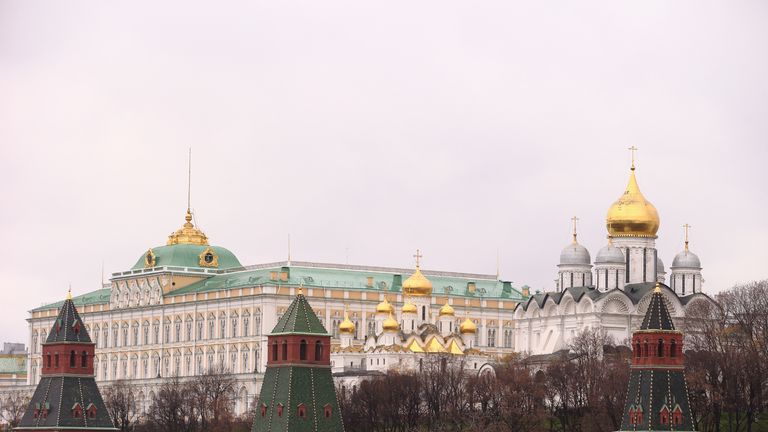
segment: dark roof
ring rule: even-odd
[[[661,292],[661,288],[660,286],[653,294],[646,313],[640,328],[642,330],[675,330],[673,323],[663,296]]]
[[[626,284],[623,289],[615,288],[611,290],[603,292],[599,291],[593,286],[570,287],[559,293],[555,292],[540,293],[530,296],[527,302],[519,303],[515,308],[522,308],[526,310],[532,302],[536,302],[539,308],[543,308],[548,299],[552,299],[556,304],[560,304],[566,292],[570,292],[574,300],[578,303],[584,295],[595,301],[612,293],[617,292],[622,293],[631,301],[633,305],[637,305],[646,294],[655,288],[656,283],[650,282],[644,283]],[[664,289],[670,290],[684,305],[698,296],[703,296],[710,300],[708,296],[699,293],[692,295],[681,297],[667,286],[663,284],[658,284]]]
[[[684,372],[683,370],[655,369],[632,369],[630,375],[626,402],[620,431],[663,431],[667,430],[682,431],[694,431],[693,417],[689,404]],[[660,413],[665,407],[669,410],[670,420],[673,412],[679,408],[682,414],[679,425],[662,424]],[[633,424],[628,414],[631,409],[637,410],[641,409],[643,413],[641,424]]]
[[[86,329],[80,317],[72,300],[68,298],[63,304],[46,340],[46,343],[67,342],[83,342],[90,343],[92,342]]]
[[[61,376],[43,376],[40,381],[19,425],[15,430],[52,430],[52,428],[77,428],[77,430],[116,430],[114,427],[93,377]],[[47,407],[49,411],[46,418],[40,416],[34,418],[34,410],[39,407]],[[72,408],[79,403],[84,414],[77,418],[73,416]],[[88,418],[86,411],[92,403],[96,409],[96,418]]]
[[[336,396],[335,388],[330,368],[291,366],[268,366],[265,374],[260,396],[254,417],[253,432],[269,431],[314,432],[342,432],[344,428],[340,410]],[[305,408],[306,418],[299,418],[298,407],[301,403]],[[326,404],[331,407],[331,416],[326,418],[324,412]],[[282,416],[278,415],[278,404],[282,404],[283,408]],[[261,415],[262,405],[265,405],[265,416]]]
[[[272,331],[272,334],[294,333],[307,334],[318,334],[327,335],[328,333],[314,312],[303,294],[298,294],[278,322]]]

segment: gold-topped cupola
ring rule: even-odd
[[[185,218],[185,222],[181,228],[173,233],[168,238],[167,245],[185,244],[200,245],[205,246],[209,245],[207,236],[200,230],[196,228],[192,222],[192,213],[188,207]]]
[[[416,259],[416,263],[415,272],[407,279],[402,283],[403,293],[406,295],[423,297],[432,295],[432,284],[422,273],[420,269],[420,259],[422,256],[417,248],[416,254],[414,256]]]
[[[616,202],[612,204],[607,213],[606,224],[608,232],[611,237],[655,237],[660,225],[660,220],[656,208],[644,197],[639,188],[635,175],[634,152],[636,147],[630,147],[632,154],[632,161],[629,180],[626,189]]]

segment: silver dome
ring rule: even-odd
[[[657,256],[657,273],[665,273],[665,270],[664,265],[662,260]]]
[[[577,243],[571,243],[563,249],[560,255],[560,265],[591,265],[591,258],[587,249],[583,246]]]
[[[625,258],[623,252],[618,248],[610,244],[608,244],[599,250],[596,256],[595,263],[598,264],[625,264]]]
[[[675,256],[672,264],[672,268],[691,268],[700,269],[702,265],[698,256],[692,252],[684,250]]]

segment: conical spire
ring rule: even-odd
[[[308,303],[305,296],[300,292],[295,298],[272,331],[272,334],[296,333],[309,334],[327,335],[328,333]]]
[[[652,331],[657,330],[673,331],[675,330],[673,322],[670,315],[663,295],[661,291],[661,285],[657,283],[651,298],[651,300],[640,328],[642,330],[648,330]]]

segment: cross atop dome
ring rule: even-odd
[[[638,148],[633,145],[627,149],[631,152],[631,170],[635,171],[635,154],[638,149]]]

